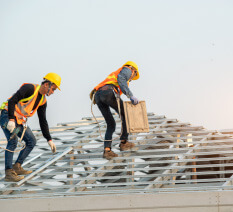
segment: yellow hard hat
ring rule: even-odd
[[[122,66],[127,66],[125,65],[131,66],[135,68],[137,72],[136,75],[132,80],[136,80],[139,79],[140,75],[139,74],[138,65],[132,61],[128,61]]]
[[[56,85],[59,90],[61,90],[60,87],[61,82],[61,78],[58,74],[54,73],[49,73],[43,78],[47,80],[48,80]]]

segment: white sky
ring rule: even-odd
[[[61,75],[62,79],[61,92],[57,91],[54,95],[48,98],[48,104],[47,117],[50,127],[54,126],[58,123],[77,121],[86,116],[91,116],[89,92],[110,73],[116,70],[128,60],[132,60],[138,64],[140,72],[140,79],[131,83],[130,88],[134,95],[141,100],[145,100],[147,105],[147,111],[196,125],[202,125],[208,129],[220,129],[233,128],[233,29],[232,25],[233,17],[233,1],[228,0],[87,0],[0,0],[0,69],[1,73],[0,82],[0,102],[6,101],[24,82],[39,83],[48,72],[55,72]],[[29,120],[29,125],[33,128],[39,128],[37,114]],[[100,114],[95,105],[95,115]],[[4,134],[0,132],[0,138]]]

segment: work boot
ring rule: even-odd
[[[104,150],[103,157],[103,158],[107,158],[105,159],[109,160],[115,157],[118,157],[118,154],[115,153],[111,150]]]
[[[124,151],[132,149],[135,145],[136,144],[126,141],[121,141],[120,146],[119,144],[120,150],[120,151]]]
[[[5,181],[16,182],[17,182],[23,179],[25,177],[23,176],[18,176],[16,172],[12,169],[8,169],[6,170],[5,171]]]
[[[19,175],[26,175],[32,173],[32,171],[28,171],[23,169],[20,163],[17,163],[13,165],[13,168],[15,172]]]

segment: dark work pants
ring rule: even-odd
[[[119,114],[117,101],[113,91],[112,89],[107,89],[109,90],[98,90],[95,95],[95,100],[99,109],[101,112],[107,124],[107,129],[105,135],[105,140],[112,140],[112,136],[116,128],[116,124],[112,114],[110,110],[110,106],[112,108]],[[120,138],[120,140],[128,140],[128,135],[126,125],[124,110],[123,106],[123,102],[120,98],[120,107],[121,113],[122,125],[123,129],[122,130],[122,134]],[[104,147],[110,147],[111,149],[112,142],[113,141],[105,141],[104,143]]]

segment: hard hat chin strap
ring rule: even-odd
[[[46,95],[48,96],[51,89],[51,87],[53,83],[49,81],[48,80],[49,86],[49,87],[48,91]]]

